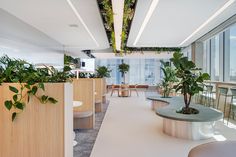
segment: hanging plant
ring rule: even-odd
[[[112,48],[115,53],[116,51],[115,41],[114,26],[113,13],[111,0],[101,0],[103,1],[98,0],[98,3],[100,11],[103,21],[106,32],[110,45]]]
[[[15,121],[14,120],[18,114],[22,112],[32,97],[36,97],[42,104],[50,103],[54,104],[57,103],[57,100],[47,95],[39,95],[38,92],[39,90],[43,91],[45,90],[44,85],[45,82],[65,82],[70,76],[70,74],[66,71],[62,71],[60,72],[53,68],[54,67],[49,68],[45,66],[45,68],[41,69],[36,69],[35,66],[25,61],[17,59],[12,59],[7,56],[4,56],[0,58],[0,85],[3,83],[17,83],[20,85],[20,89],[13,86],[9,86],[9,90],[14,93],[12,99],[8,100],[7,99],[4,103],[5,106],[10,112],[13,108],[14,110],[12,114],[12,121]]]

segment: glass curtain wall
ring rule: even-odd
[[[208,72],[211,76],[211,80],[216,81],[225,81],[236,82],[236,24],[231,26],[225,30],[207,40],[203,41],[203,60],[204,60],[203,64],[203,68],[204,72]]]
[[[108,84],[121,84],[122,80],[123,80],[121,74],[118,69],[119,64],[123,62],[130,65],[130,67],[129,71],[126,75],[126,83],[131,84],[138,84],[153,85],[157,85],[161,80],[160,60],[156,59],[96,59],[96,66],[106,66],[113,71],[111,73],[111,78],[108,78],[107,81]]]
[[[228,65],[230,66],[229,69],[229,80],[232,81],[236,82],[236,25],[235,25],[231,27],[229,31],[229,48],[230,46],[229,50],[229,54],[228,54],[230,59],[229,60],[230,64]]]

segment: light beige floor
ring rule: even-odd
[[[150,101],[145,100],[144,93],[140,93],[141,97],[134,96],[127,98],[120,98],[115,95],[112,97],[108,96],[109,101],[110,99],[110,104],[98,135],[90,157],[187,157],[189,150],[193,147],[197,145],[211,141],[220,140],[236,140],[236,126],[230,123],[228,128],[223,122],[218,122],[216,125],[216,137],[209,140],[193,141],[177,139],[166,135],[162,133],[162,119],[155,114],[150,108]]]

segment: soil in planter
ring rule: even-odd
[[[176,111],[177,113],[184,114],[198,114],[199,112],[200,111],[194,108],[189,107],[189,108],[184,107],[181,109]]]
[[[169,96],[167,97],[161,96],[161,98],[173,98]]]

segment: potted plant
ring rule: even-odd
[[[105,66],[100,66],[96,68],[96,77],[99,78],[103,78],[108,77],[106,78],[110,77],[110,74],[111,70],[110,70]]]
[[[129,65],[124,63],[123,63],[119,65],[119,68],[118,68],[122,75],[124,82],[123,80],[123,84],[125,84],[125,75],[129,70]]]
[[[161,67],[161,69],[164,75],[163,79],[161,84],[160,84],[163,89],[162,93],[162,97],[165,98],[169,98],[170,93],[173,88],[173,83],[177,82],[178,80],[176,76],[175,75],[175,69],[172,68],[169,63],[171,62],[164,62],[162,59],[161,61],[161,65],[162,63],[163,67]]]
[[[4,56],[0,58],[0,86],[4,83],[15,83],[20,85],[20,90],[16,87],[9,85],[9,92],[10,90],[14,94],[12,98],[12,100],[6,100],[4,103],[5,107],[10,111],[13,109],[17,109],[12,112],[12,120],[13,122],[17,115],[21,113],[22,112],[16,112],[20,110],[23,111],[26,106],[27,102],[29,102],[32,97],[34,97],[38,99],[40,103],[44,104],[49,103],[53,103],[53,104],[57,103],[57,100],[52,97],[43,94],[41,95],[38,94],[38,90],[45,91],[45,88],[44,83],[51,82],[49,83],[62,82],[66,82],[70,75],[69,71],[60,71],[62,72],[57,71],[54,67],[49,67],[45,66],[45,68],[37,69],[31,64],[23,60],[12,59],[7,56]],[[25,101],[25,98],[27,98],[27,101]]]
[[[0,57],[0,119],[1,123],[4,123],[4,127],[0,127],[0,133],[1,144],[0,153],[4,156],[29,156],[29,152],[22,149],[22,145],[27,148],[31,148],[31,150],[38,150],[36,151],[32,151],[31,156],[36,156],[39,154],[45,154],[45,156],[49,156],[54,153],[58,156],[63,156],[66,150],[73,151],[73,146],[67,145],[66,147],[65,143],[72,143],[73,141],[70,134],[73,130],[72,124],[73,120],[73,88],[71,83],[64,83],[68,80],[69,74],[67,71],[59,71],[51,67],[47,67],[38,69],[33,65],[22,60],[9,58],[8,56]],[[9,146],[14,147],[14,153],[10,148]],[[41,137],[36,139],[35,143],[35,137]],[[14,138],[16,137],[22,137],[20,138]]]
[[[176,77],[180,79],[180,82],[176,85],[175,86],[176,92],[179,91],[183,94],[185,106],[177,112],[179,113],[188,114],[196,114],[200,112],[197,109],[193,108],[190,107],[191,99],[193,96],[201,91],[203,91],[204,84],[204,80],[206,80],[210,79],[210,78],[209,74],[200,72],[201,69],[196,67],[195,63],[189,60],[188,59],[186,56],[185,58],[181,52],[176,52],[173,54],[173,58],[170,59],[173,63],[176,68]]]

